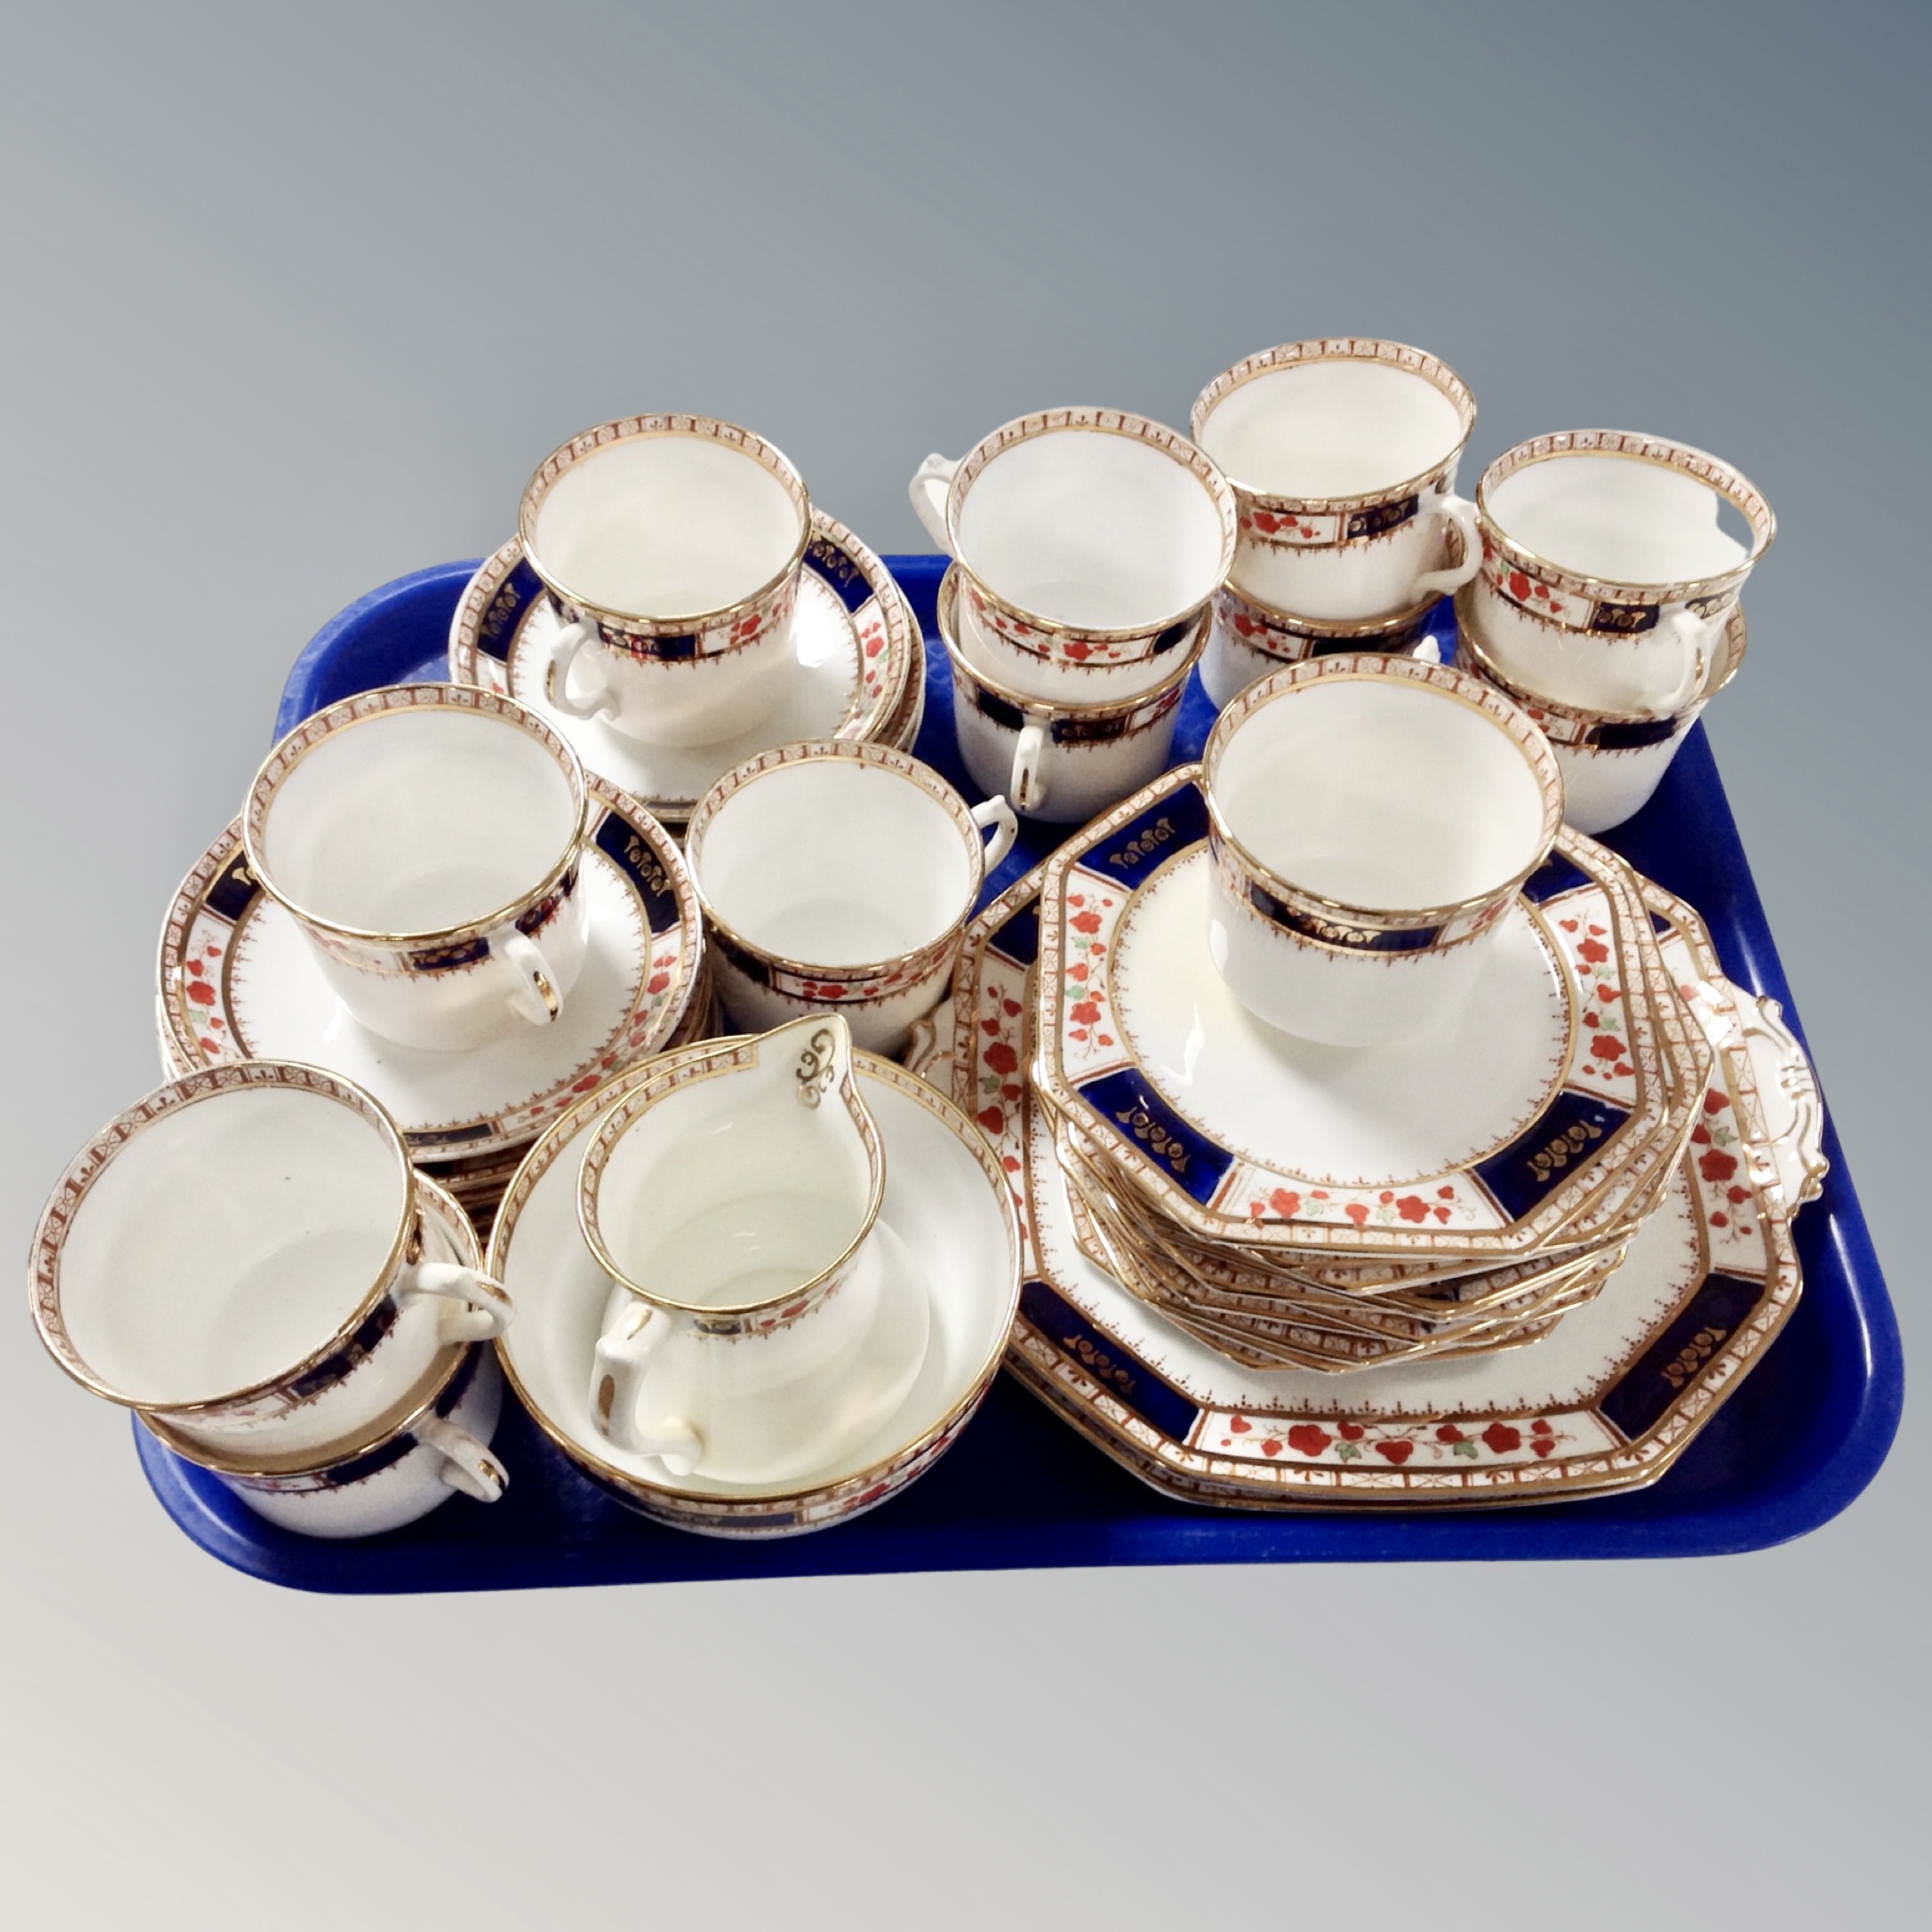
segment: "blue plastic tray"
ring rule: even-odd
[[[1890,1446],[1902,1402],[1902,1366],[1896,1323],[1835,1135],[1827,1119],[1825,1193],[1796,1220],[1805,1292],[1784,1334],[1672,1472],[1650,1490],[1621,1497],[1481,1513],[1258,1515],[1187,1505],[1150,1492],[1003,1376],[959,1445],[908,1493],[852,1523],[786,1541],[750,1544],[711,1540],[651,1523],[614,1503],[578,1475],[511,1402],[496,1440],[513,1480],[504,1500],[487,1510],[456,1502],[414,1527],[360,1543],[331,1544],[277,1531],[135,1426],[143,1467],[164,1507],[199,1546],[241,1571],[287,1586],[333,1592],[390,1592],[829,1573],[1148,1563],[1587,1558],[1711,1555],[1759,1548],[1807,1533],[1844,1509],[1872,1479]],[[1741,984],[1775,995],[1802,1034],[1702,728],[1687,741],[1656,801],[1608,842],[1705,914],[1727,972]],[[473,564],[419,572],[373,591],[322,630],[299,657],[282,699],[278,734],[319,707],[375,684],[444,676],[445,632]],[[934,646],[920,754],[960,784],[945,657]],[[942,559],[903,555],[888,559],[930,635]],[[1213,714],[1197,682],[1183,701],[1174,759],[1197,757]],[[1031,826],[987,892],[990,897],[1051,848],[1052,830]]]

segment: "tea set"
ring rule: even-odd
[[[1200,392],[1186,436],[1137,414],[1082,407],[1029,414],[912,476],[911,504],[950,561],[936,607],[969,799],[920,758],[926,641],[893,577],[764,437],[703,415],[626,417],[563,443],[525,486],[514,537],[477,570],[451,623],[448,681],[377,688],[321,708],[278,742],[169,907],[157,962],[157,1030],[167,1082],[108,1123],[70,1164],[44,1209],[29,1264],[34,1318],[57,1363],[276,1526],[323,1538],[398,1530],[455,1496],[490,1504],[513,1476],[490,1445],[506,1392],[580,1477],[651,1519],[705,1535],[759,1538],[829,1528],[895,1496],[958,1437],[1003,1365],[1075,1429],[1148,1483],[1192,1502],[1244,1508],[1489,1504],[1629,1489],[1663,1474],[1779,1327],[1800,1288],[1788,1224],[1822,1176],[1816,1085],[1777,1010],[1725,981],[1699,919],[1591,836],[1636,812],[1745,650],[1738,593],[1775,528],[1763,497],[1729,465],[1661,438],[1581,431],[1520,444],[1456,495],[1475,401],[1439,359],[1401,344],[1351,337],[1291,343],[1238,362]],[[978,911],[1026,819],[1066,829],[1051,858]],[[1198,764],[1170,765],[1180,699],[1196,672],[1219,711]]]

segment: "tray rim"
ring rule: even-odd
[[[895,1525],[891,1510],[822,1534],[768,1544],[724,1543],[668,1531],[608,1549],[578,1544],[557,1549],[555,1563],[531,1574],[524,1546],[509,1546],[493,1563],[486,1546],[464,1546],[453,1563],[442,1546],[411,1544],[408,1531],[361,1543],[321,1543],[272,1531],[131,1422],[140,1462],[164,1510],[208,1555],[258,1580],[324,1593],[354,1594],[927,1571],[1232,1563],[1520,1560],[1557,1561],[1743,1554],[1808,1535],[1846,1509],[1875,1478],[1894,1438],[1902,1406],[1903,1367],[1898,1326],[1827,1104],[1824,1147],[1831,1165],[1823,1193],[1796,1222],[1807,1256],[1807,1296],[1833,1327],[1835,1369],[1805,1427],[1809,1452],[1798,1477],[1774,1493],[1741,1503],[1692,1501],[1667,1514],[1619,1515],[1615,1498],[1496,1513],[1250,1513],[1176,1504],[1135,1483],[1128,1495],[1140,1511],[1085,1520]],[[435,605],[450,613],[481,558],[419,569],[374,589],[328,620],[297,657],[283,691],[275,727],[277,737],[327,698],[329,683],[397,635],[413,635],[419,663],[424,615]],[[1735,856],[1722,911],[1705,911],[1727,974],[1750,990],[1777,998],[1792,1030],[1809,1049],[1701,724],[1681,751],[1707,816],[1702,832]],[[900,553],[883,557],[928,632],[944,556]],[[995,1385],[1001,1405],[1027,1404],[1055,1436],[1080,1440],[1006,1373]],[[989,900],[1034,861],[1018,852],[986,886]],[[1669,1476],[1648,1496],[1668,1496]]]

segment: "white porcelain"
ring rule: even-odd
[[[958,582],[954,600],[957,633],[963,648],[997,682],[1030,700],[1068,704],[1080,708],[1119,703],[1169,684],[1199,636],[1199,618],[1192,615],[1163,629],[1145,656],[1121,657],[1100,655],[1049,654],[1017,640],[1013,623],[1002,628],[995,606],[970,572],[955,564]]]
[[[705,791],[725,771],[772,745],[826,737],[891,742],[910,750],[923,714],[924,653],[919,625],[904,597],[880,560],[837,521],[814,510],[790,635],[791,667],[775,708],[755,726],[701,746],[648,745],[600,721],[580,719],[555,705],[551,665],[561,623],[555,606],[513,538],[483,564],[467,588],[452,621],[448,649],[450,679],[511,695],[547,717],[577,750],[588,772],[614,784],[666,822],[684,820]]]
[[[476,1267],[459,1209],[412,1172],[396,1127],[365,1092],[314,1067],[250,1061],[174,1079],[117,1116],[76,1157],[49,1198],[35,1236],[30,1268],[35,1316],[43,1340],[61,1367],[97,1395],[155,1412],[186,1441],[287,1457],[341,1441],[388,1411],[452,1345],[500,1334],[512,1315],[508,1296]]]
[[[886,1187],[883,1148],[854,1082],[849,1030],[835,1014],[797,1021],[758,1038],[733,1042],[636,1084],[606,1113],[581,1160],[578,1200],[583,1238],[614,1284],[588,1379],[596,1416],[615,1446],[657,1455],[671,1471],[741,1482],[783,1482],[851,1449],[899,1404],[917,1374],[926,1338],[914,1305],[882,1301],[886,1269],[869,1240]]]
[[[1209,948],[1213,860],[1199,767],[1180,767],[1080,830],[1046,864],[1033,964],[1038,1041],[1019,1032],[1025,1016],[955,1005],[956,1025],[981,1027],[1000,1055],[975,1070],[992,1080],[987,1129],[1029,1078],[1138,1197],[1189,1240],[1266,1250],[1330,1283],[1372,1290],[1613,1238],[1657,1184],[1691,1126],[1700,1072],[1696,1046],[1658,1006],[1659,962],[1626,868],[1612,852],[1565,830],[1553,856],[1497,919],[1490,962],[1451,1025],[1368,1052],[1299,1039],[1258,1018],[1215,970]]]
[[[1749,481],[1719,460],[1682,445],[1631,433],[1592,430],[1539,436],[1507,451],[1487,469],[1476,491],[1483,556],[1468,606],[1489,657],[1513,686],[1567,707],[1608,716],[1671,717],[1689,708],[1722,651],[1725,615],[1776,529],[1769,505]],[[1718,512],[1727,502],[1748,526],[1748,545],[1722,529]]]
[[[1229,580],[1240,592],[1278,611],[1330,623],[1368,620],[1403,611],[1466,583],[1478,569],[1474,505],[1454,494],[1455,473],[1477,413],[1466,384],[1436,357],[1402,344],[1368,338],[1330,338],[1292,343],[1250,356],[1213,379],[1192,405],[1194,441],[1225,473],[1238,502],[1240,536]]]
[[[316,713],[279,741],[253,780],[242,820],[250,870],[300,927],[328,985],[364,1027],[401,1044],[436,1052],[467,1049],[518,1027],[547,1028],[559,1018],[583,963],[587,925],[578,882],[587,792],[576,754],[547,724],[521,705],[468,688],[423,683],[369,691]]]
[[[144,1414],[142,1420],[167,1446],[204,1466],[252,1511],[280,1528],[309,1536],[339,1539],[383,1534],[420,1521],[456,1494],[487,1504],[499,1499],[508,1484],[508,1472],[490,1445],[501,1414],[503,1380],[492,1351],[479,1344],[455,1352],[446,1365],[439,1365],[410,1413],[377,1434],[340,1446],[327,1462],[290,1466],[300,1459],[209,1461],[157,1419]]]
[[[1223,979],[1257,1016],[1302,1038],[1331,1046],[1371,1046],[1412,1038],[1450,1023],[1482,975],[1502,916],[1547,854],[1562,820],[1562,782],[1548,744],[1516,704],[1467,674],[1408,657],[1362,654],[1309,660],[1258,682],[1220,715],[1203,752],[1201,774],[1214,864],[1208,914],[1208,951]]]
[[[554,639],[549,686],[554,703],[579,718],[597,717],[645,743],[702,745],[758,725],[781,702],[792,664],[788,638],[812,518],[804,485],[791,463],[767,442],[736,426],[697,415],[649,415],[609,421],[569,440],[541,463],[524,491],[518,527],[525,555],[557,605],[566,627]]]
[[[1334,623],[1292,617],[1260,606],[1228,588],[1216,595],[1213,623],[1199,664],[1202,686],[1218,712],[1250,686],[1287,665],[1315,657],[1364,651],[1402,652],[1425,662],[1451,662],[1454,655],[1455,624],[1451,605],[1436,596],[1385,619]]]
[[[1592,835],[1624,823],[1649,801],[1688,733],[1711,699],[1735,674],[1746,649],[1747,630],[1741,605],[1730,606],[1704,682],[1688,706],[1673,715],[1657,716],[1606,716],[1560,705],[1514,688],[1497,668],[1484,648],[1466,589],[1458,598],[1459,665],[1513,697],[1550,740],[1563,780],[1565,823]]]
[[[641,1069],[567,1111],[537,1141],[506,1195],[493,1233],[491,1257],[521,1297],[520,1321],[499,1352],[527,1411],[581,1473],[632,1508],[684,1529],[726,1537],[772,1538],[824,1528],[878,1505],[923,1473],[965,1427],[996,1371],[1020,1292],[1019,1230],[1004,1174],[981,1132],[947,1099],[886,1060],[857,1055],[860,1089],[886,1148],[888,1179],[877,1231],[889,1227],[899,1241],[883,1251],[882,1297],[923,1300],[930,1335],[920,1369],[900,1405],[862,1442],[782,1485],[734,1485],[700,1475],[673,1476],[660,1459],[614,1447],[596,1423],[585,1371],[604,1320],[611,1284],[585,1246],[576,1217],[576,1182],[582,1152],[604,1108],[645,1074]],[[710,1051],[701,1046],[663,1063],[682,1065]]]
[[[1018,825],[1003,796],[972,808],[932,768],[890,747],[823,741],[783,746],[749,760],[721,778],[697,807],[687,828],[684,851],[706,916],[708,950],[726,1015],[739,1030],[765,1031],[791,1020],[835,1011],[847,1021],[857,1046],[890,1055],[902,1051],[911,1026],[942,999],[985,875],[1012,850]]]
[[[928,457],[909,487],[913,506],[938,546],[955,559],[971,580],[973,614],[999,641],[1006,679],[1033,697],[1064,699],[1077,694],[1082,677],[1109,681],[1095,696],[1126,695],[1125,667],[1167,654],[1189,633],[1201,608],[1225,579],[1235,541],[1234,500],[1216,468],[1175,432],[1135,416],[1097,409],[1061,409],[1027,416],[1000,428],[958,462]]]
[[[1022,817],[1051,823],[1080,823],[1145,783],[1165,766],[1188,674],[1200,657],[1210,618],[1203,612],[1180,651],[1165,659],[1162,682],[1147,692],[1103,704],[1083,705],[1028,698],[998,679],[960,631],[960,597],[965,573],[955,564],[942,580],[937,599],[937,623],[952,671],[956,736],[962,762],[981,792],[1007,795]]]
[[[301,926],[264,891],[242,852],[239,823],[217,836],[182,883],[165,920],[158,959],[159,996],[172,1053],[185,1066],[214,1065],[252,1057],[297,1060],[325,1066],[370,1092],[396,1122],[417,1162],[472,1164],[529,1142],[578,1092],[664,1047],[690,1013],[702,980],[701,911],[674,839],[634,801],[593,780],[579,876],[588,931],[583,964],[559,1020],[541,1030],[511,1020],[485,1043],[462,1054],[403,1046],[366,1029],[339,1001]]]

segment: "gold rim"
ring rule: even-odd
[[[1562,776],[1547,739],[1516,700],[1454,666],[1418,665],[1411,659],[1368,654],[1340,654],[1298,663],[1258,681],[1221,713],[1210,733],[1197,770],[1202,797],[1213,827],[1241,865],[1285,902],[1307,904],[1340,916],[1336,922],[1396,931],[1433,924],[1446,925],[1460,917],[1512,899],[1546,860],[1562,825],[1564,798]],[[1390,664],[1411,665],[1400,679],[1430,688],[1490,721],[1521,756],[1538,788],[1545,811],[1538,851],[1532,860],[1504,882],[1455,902],[1421,909],[1369,909],[1352,906],[1286,880],[1257,858],[1231,828],[1213,792],[1214,774],[1239,727],[1267,703],[1326,679],[1352,682],[1388,677]],[[1499,718],[1482,698],[1497,699],[1510,716]]]
[[[962,796],[935,768],[896,747],[875,741],[809,740],[754,755],[717,779],[693,809],[682,840],[687,863],[703,915],[726,940],[766,963],[802,979],[846,980],[883,977],[945,950],[962,931],[972,913],[984,877],[985,844]],[[813,757],[838,758],[889,770],[914,785],[948,813],[968,849],[971,882],[963,909],[936,937],[883,962],[849,965],[802,962],[778,953],[746,936],[718,912],[704,888],[700,871],[703,835],[733,799],[758,779],[799,767]],[[922,774],[946,795],[939,798],[915,774]]]
[[[808,491],[796,467],[773,445],[752,431],[721,419],[670,412],[606,420],[558,445],[536,468],[519,504],[519,537],[526,561],[553,596],[621,630],[691,630],[738,613],[768,597],[800,566],[813,533],[813,517]],[[757,589],[723,606],[689,614],[643,614],[618,612],[572,591],[540,562],[533,541],[537,511],[560,475],[618,442],[657,436],[684,436],[737,448],[784,484],[799,514],[801,530],[787,563]]]
[[[1199,612],[1193,640],[1182,652],[1180,664],[1160,682],[1128,697],[1101,702],[1076,699],[1044,699],[1020,694],[966,659],[957,639],[956,612],[959,583],[966,573],[963,565],[954,561],[944,575],[936,598],[936,618],[942,642],[954,670],[985,691],[1035,718],[1070,716],[1086,719],[1129,716],[1168,694],[1183,682],[1203,653],[1213,623],[1212,600]]]
[[[385,1140],[402,1188],[398,1224],[386,1257],[369,1290],[325,1342],[284,1369],[236,1390],[189,1401],[145,1404],[146,1411],[163,1417],[193,1416],[276,1393],[331,1357],[386,1296],[418,1230],[420,1212],[415,1191],[420,1180],[409,1160],[406,1145],[389,1112],[362,1088],[337,1074],[300,1061],[249,1059],[203,1068],[165,1082],[100,1129],[71,1160],[44,1208],[34,1236],[30,1285],[34,1319],[45,1346],[65,1372],[92,1393],[125,1408],[143,1407],[139,1399],[112,1388],[89,1369],[68,1337],[59,1313],[60,1267],[66,1241],[94,1182],[145,1128],[223,1094],[267,1088],[305,1091],[335,1101],[368,1122]],[[102,1159],[89,1164],[89,1157],[123,1125],[127,1131]],[[55,1210],[71,1182],[75,1182],[71,1204],[57,1219]],[[169,1102],[161,1114],[136,1117],[165,1097]],[[76,1169],[90,1169],[76,1182]]]
[[[251,782],[241,821],[242,847],[249,869],[267,894],[303,925],[368,945],[417,950],[484,936],[505,925],[555,891],[581,855],[589,797],[582,765],[572,747],[538,714],[506,695],[483,692],[479,687],[423,683],[379,687],[324,708],[292,729],[269,752]],[[546,746],[564,773],[575,809],[570,843],[538,885],[491,912],[446,928],[400,934],[348,926],[309,911],[275,884],[260,852],[255,820],[261,820],[261,840],[266,840],[267,818],[283,782],[313,752],[344,731],[387,717],[427,710],[446,710],[463,715],[494,718],[496,711],[478,707],[477,698],[513,715],[503,721]],[[323,732],[275,770],[291,741],[315,726],[319,719]],[[352,709],[369,699],[394,692],[410,693],[409,701],[359,711]]]
[[[850,1263],[873,1229],[882,1207],[886,1176],[883,1144],[860,1096],[855,1072],[847,1073],[852,1097],[872,1129],[867,1144],[873,1159],[867,1205],[860,1225],[844,1250],[806,1282],[750,1304],[690,1304],[649,1290],[634,1281],[610,1254],[602,1236],[597,1200],[603,1173],[591,1173],[600,1149],[606,1161],[623,1134],[651,1110],[700,1080],[722,1077],[742,1069],[741,1054],[767,1041],[769,1035],[736,1038],[729,1044],[708,1043],[687,1062],[681,1055],[678,1067],[704,1069],[644,1102],[628,1120],[616,1117],[654,1080],[673,1071],[664,1066],[614,1100],[601,1127],[587,1147],[579,1169],[577,1194],[579,1229],[596,1262],[607,1276],[649,1306],[702,1319],[733,1320],[766,1313],[820,1294],[833,1277]],[[708,1059],[721,1063],[706,1067]]]
[[[1730,464],[1693,446],[1637,433],[1597,429],[1551,433],[1520,443],[1493,461],[1479,479],[1474,499],[1482,532],[1492,545],[1534,572],[1578,587],[1575,595],[1611,604],[1688,602],[1737,589],[1768,549],[1775,536],[1775,518],[1762,493]],[[1576,455],[1601,456],[1648,463],[1684,474],[1729,501],[1751,527],[1753,541],[1746,558],[1728,571],[1707,578],[1659,582],[1616,581],[1578,571],[1545,557],[1506,534],[1488,505],[1490,491],[1521,469]],[[1697,464],[1707,465],[1712,474],[1700,472]]]
[[[1741,665],[1748,644],[1748,631],[1741,605],[1733,605],[1725,614],[1724,635],[1725,654],[1719,677],[1706,685],[1683,710],[1672,714],[1603,712],[1589,710],[1538,693],[1497,669],[1487,648],[1481,643],[1473,616],[1473,605],[1466,588],[1455,595],[1455,617],[1459,642],[1467,648],[1479,674],[1513,700],[1586,725],[1619,724],[1642,725],[1690,718],[1730,683]],[[1572,750],[1594,748],[1569,746]]]
[[[1238,540],[1238,507],[1227,480],[1212,460],[1180,433],[1132,412],[1085,405],[1035,412],[1010,420],[980,439],[960,462],[946,491],[945,524],[953,558],[970,575],[987,600],[1023,625],[1049,636],[1124,642],[1154,636],[1194,616],[1227,579]],[[962,555],[958,524],[961,507],[977,479],[1007,449],[1046,435],[1072,432],[1116,436],[1144,444],[1188,470],[1213,502],[1223,530],[1216,580],[1199,599],[1159,620],[1112,628],[1078,625],[1038,615],[994,592]]]
[[[1360,360],[1399,370],[1429,385],[1456,407],[1462,428],[1457,441],[1441,458],[1410,478],[1365,494],[1339,497],[1300,497],[1267,492],[1227,474],[1230,484],[1258,506],[1329,515],[1365,508],[1415,493],[1463,454],[1476,419],[1476,404],[1469,386],[1454,370],[1428,352],[1380,338],[1311,338],[1257,352],[1223,372],[1205,386],[1191,409],[1190,428],[1197,444],[1214,411],[1239,387],[1265,376],[1328,361]]]
[[[1016,1318],[1022,1276],[1020,1224],[1010,1183],[986,1139],[949,1097],[880,1055],[854,1047],[852,1067],[913,1099],[948,1128],[979,1164],[1000,1211],[1007,1239],[1011,1275],[1005,1298],[1007,1316],[990,1351],[964,1392],[942,1417],[895,1448],[845,1477],[810,1487],[734,1497],[650,1484],[599,1456],[592,1447],[564,1434],[550,1419],[519,1376],[507,1335],[495,1344],[501,1368],[528,1414],[555,1446],[574,1462],[596,1468],[600,1477],[629,1493],[687,1514],[701,1511],[756,1516],[872,1479],[951,1431],[980,1401],[1004,1357]],[[649,1076],[640,1067],[578,1103],[547,1127],[521,1162],[493,1228],[487,1253],[488,1271],[500,1280],[521,1213],[537,1184],[584,1126],[623,1099],[625,1087]],[[721,1046],[746,1045],[754,1037],[741,1035],[660,1056],[649,1072],[673,1072]]]

